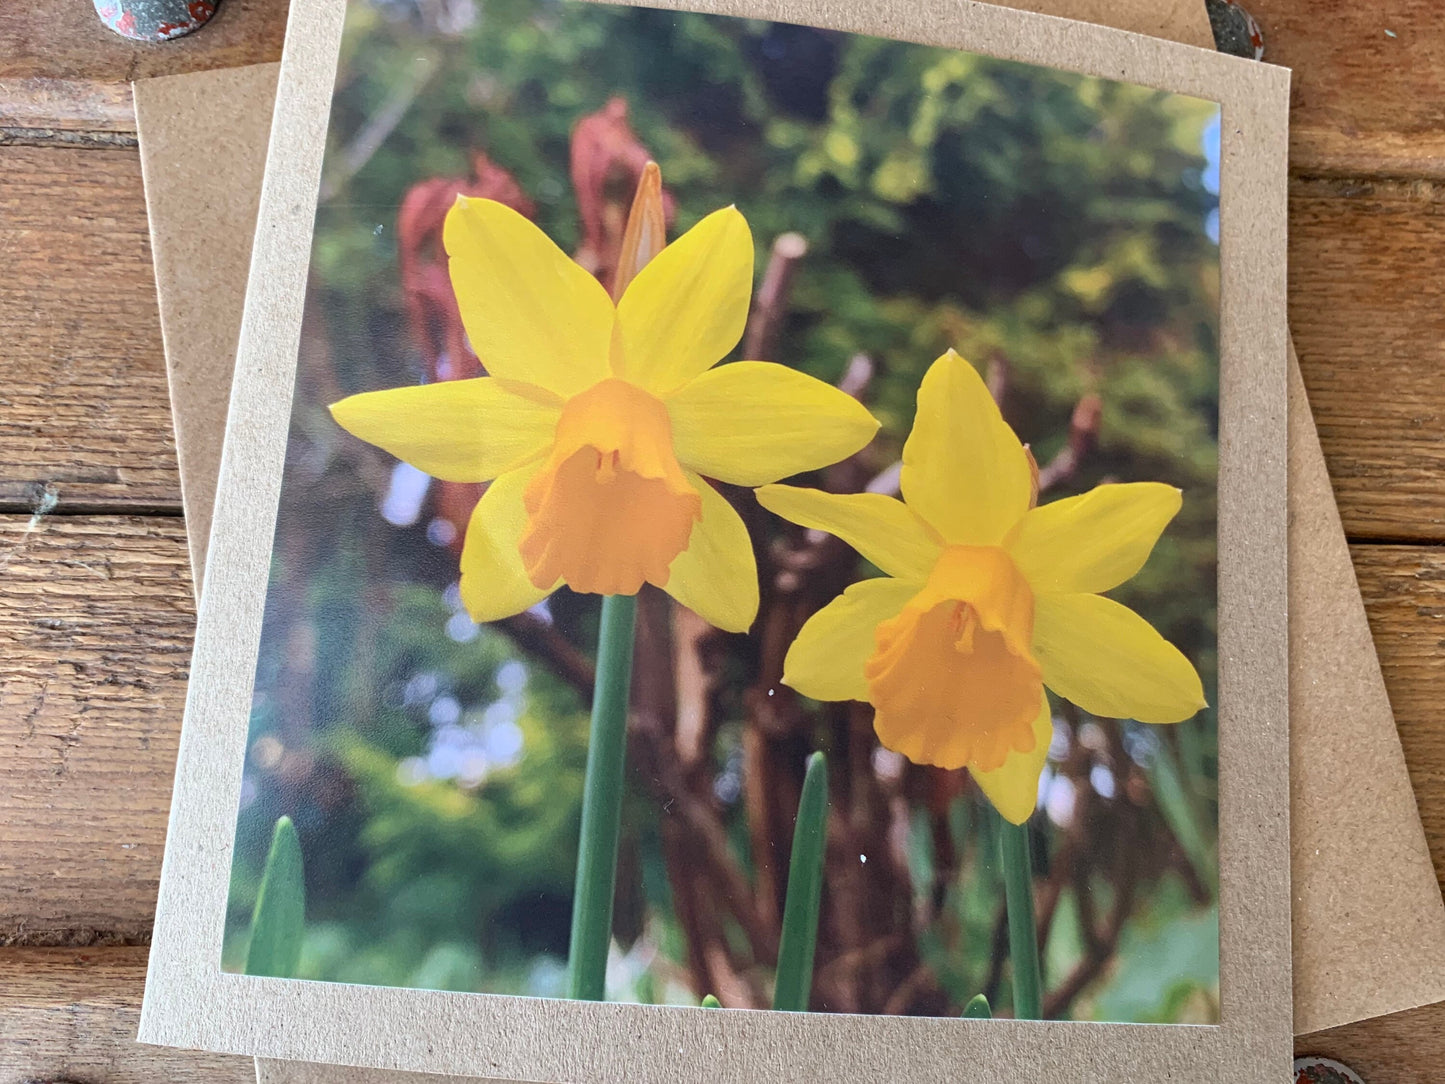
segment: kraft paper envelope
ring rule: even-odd
[[[1445,999],[1445,913],[1304,388],[1295,365],[1291,374],[1289,423],[1291,791],[1295,1032],[1302,1034]],[[149,80],[135,85],[135,102],[193,568],[200,585],[276,79],[276,64]],[[1200,0],[1101,2],[1096,0],[1037,0],[1009,5],[1196,43],[1209,44],[1209,29]],[[393,1074],[257,1060],[261,1080],[295,1084],[390,1079]]]

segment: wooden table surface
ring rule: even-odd
[[[140,1047],[134,1039],[161,859],[194,615],[128,79],[278,58],[286,0],[226,0],[209,28],[168,46],[136,47],[104,32],[87,2],[0,5],[0,1084],[34,1080],[118,1084],[183,1080],[205,1083],[254,1080],[250,1060]],[[1435,0],[1250,0],[1274,61],[1295,69],[1291,172],[1290,319],[1437,869],[1445,875],[1445,564],[1445,202],[1445,13]],[[1374,1084],[1438,1080],[1445,1057],[1445,1004],[1305,1037],[1299,1050],[1346,1058]]]

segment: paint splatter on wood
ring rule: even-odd
[[[95,9],[104,25],[121,36],[138,41],[163,41],[182,36],[196,30],[210,19],[216,10],[215,0],[94,0]]]

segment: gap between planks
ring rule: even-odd
[[[1339,3],[1328,0],[1253,0],[1249,7],[1264,29],[1267,61],[1293,69],[1290,161],[1302,171],[1368,175],[1377,173],[1445,178],[1445,116],[1440,105],[1445,89],[1445,26],[1436,0],[1392,0],[1388,5]],[[164,74],[271,61],[280,57],[288,0],[228,0],[204,30],[161,47],[130,44],[103,29],[86,3],[0,5],[0,102],[13,101],[12,113],[26,112],[23,120],[7,120],[0,106],[0,125],[52,130],[134,131],[117,104],[129,81]]]
[[[73,148],[0,147],[0,245],[7,253],[7,287],[0,295],[0,338],[7,343],[6,425],[0,427],[0,508],[27,512],[48,483],[55,486],[61,513],[133,512],[175,515],[181,504],[138,158],[134,149],[103,154]],[[1291,183],[1291,322],[1346,531],[1356,541],[1445,542],[1445,386],[1437,377],[1445,358],[1445,187],[1436,182],[1307,176]],[[69,192],[64,204],[50,197],[60,184]]]
[[[0,517],[0,642],[0,732],[0,823],[6,826],[0,869],[0,943],[47,944],[114,942],[143,943],[150,933],[195,625],[184,524],[178,517]],[[1445,873],[1445,733],[1437,724],[1441,652],[1445,634],[1445,547],[1365,545],[1351,549],[1437,870]]]
[[[146,949],[122,947],[79,951],[68,949],[0,949],[0,1084],[40,1081],[84,1081],[88,1084],[152,1084],[164,1080],[184,1080],[204,1084],[252,1084],[255,1078],[252,1059],[141,1045],[135,1041],[147,959]],[[1300,1037],[1295,1041],[1296,1053],[1332,1055],[1353,1065],[1374,1084],[1405,1084],[1434,1079],[1445,1055],[1445,1008],[1436,1004]]]
[[[253,1059],[142,1045],[135,1041],[147,959],[146,949],[115,948],[95,949],[0,949],[0,1084],[158,1084],[162,1081],[184,1081],[199,1084],[255,1084]]]

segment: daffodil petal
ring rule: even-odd
[[[916,581],[926,580],[942,551],[942,546],[925,525],[904,503],[886,495],[873,493],[833,494],[813,489],[774,484],[757,489],[756,494],[759,504],[790,522],[836,535],[888,575]]]
[[[1039,713],[1032,724],[1035,740],[1034,748],[1028,752],[1011,752],[1001,767],[991,771],[979,771],[971,768],[970,773],[984,794],[1004,818],[1016,825],[1024,823],[1036,808],[1039,780],[1052,738],[1052,713],[1045,693]]]
[[[582,391],[607,375],[616,310],[602,285],[563,252],[537,226],[511,208],[491,200],[459,197],[445,219],[443,239],[449,260],[451,282],[472,347],[490,375],[535,384],[563,397]]]
[[[1036,593],[1097,593],[1109,590],[1134,576],[1143,566],[1163,530],[1181,508],[1181,491],[1163,483],[1103,484],[1084,494],[1052,502],[1030,510],[1021,520],[1007,546],[1011,556]]]
[[[742,519],[727,501],[706,481],[690,471],[685,476],[701,496],[701,518],[694,525],[686,549],[672,561],[665,590],[675,599],[717,628],[729,632],[746,632],[755,620],[759,604],[758,572],[750,538]]]
[[[477,378],[367,392],[349,397],[329,406],[332,416],[344,430],[433,476],[447,481],[478,482],[489,480],[539,455],[550,443],[560,414],[560,405],[510,390],[495,378]]]
[[[738,485],[755,486],[835,463],[859,450],[870,441],[880,424],[856,399],[827,383],[782,365],[757,361],[741,361],[710,369],[675,392],[666,401],[673,428],[674,447],[680,461],[705,476]]]
[[[1089,713],[1102,717],[1130,718],[1147,723],[1164,724],[1186,720],[1206,706],[1201,680],[1189,660],[1134,611],[1110,599],[1091,594],[1043,595],[1036,598],[1033,649],[1047,687]]]
[[[617,307],[623,346],[616,373],[658,395],[665,395],[713,366],[734,348],[743,334],[752,292],[753,248],[751,233],[743,216],[732,206],[710,214],[645,265],[626,290]]]
[[[919,584],[886,577],[857,582],[806,621],[785,655],[783,683],[806,696],[823,701],[857,700],[868,702],[869,688],[863,667],[876,648],[875,630],[880,623],[896,616],[919,589]]]
[[[926,520],[949,544],[998,545],[1028,509],[1031,498],[1031,473],[1028,456],[1011,428],[1005,422],[978,372],[952,349],[935,361],[920,384],[915,422],[902,454],[901,490],[909,506]]]
[[[527,484],[540,467],[540,462],[502,475],[492,482],[473,511],[466,531],[460,562],[460,593],[462,601],[472,619],[480,623],[515,615],[533,606],[556,588],[539,589],[527,578],[518,545],[528,520],[522,498]]]

